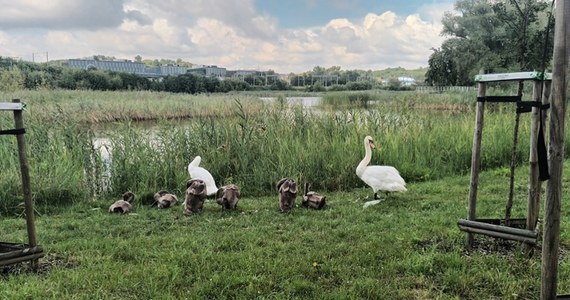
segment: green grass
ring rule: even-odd
[[[330,205],[320,212],[298,208],[287,214],[278,213],[276,193],[263,197],[244,196],[236,212],[223,212],[215,202],[207,202],[202,213],[189,217],[183,216],[181,206],[163,210],[136,203],[134,215],[111,215],[106,211],[113,198],[78,203],[37,218],[38,241],[46,250],[46,257],[40,260],[40,274],[28,271],[26,263],[3,269],[0,273],[0,299],[205,299],[288,299],[292,298],[329,299],[537,299],[540,291],[540,248],[531,260],[525,257],[516,243],[496,243],[491,238],[477,237],[478,247],[470,253],[464,249],[465,236],[456,226],[457,219],[466,217],[466,201],[469,184],[467,176],[410,184],[408,193],[395,194],[382,204],[364,209],[361,204],[372,194],[370,189],[355,189],[347,192],[327,193]],[[501,172],[492,171],[481,174],[478,213],[480,217],[502,218],[508,185],[508,177]],[[567,179],[565,179],[562,215],[561,256],[558,287],[561,294],[570,284],[570,266],[566,258],[570,246]],[[0,222],[3,241],[26,242],[25,220],[9,217]],[[518,169],[513,216],[520,218],[526,211],[526,169]]]
[[[210,299],[268,299],[312,298],[317,299],[537,299],[540,286],[540,254],[527,260],[516,243],[495,243],[490,238],[478,238],[478,249],[469,253],[464,250],[465,236],[456,226],[457,219],[466,217],[467,200],[474,119],[472,94],[419,95],[412,93],[371,93],[375,106],[369,110],[347,109],[311,113],[283,102],[273,106],[258,106],[248,95],[200,96],[161,94],[27,91],[18,96],[29,105],[24,115],[33,200],[41,216],[37,218],[38,240],[48,255],[41,260],[40,273],[29,272],[24,264],[2,269],[0,277],[0,299]],[[483,174],[480,180],[478,217],[503,218],[508,189],[514,113],[507,105],[490,106],[485,118],[482,160]],[[222,213],[217,203],[207,202],[203,213],[185,218],[180,206],[163,211],[147,206],[154,192],[165,188],[181,197],[188,175],[185,168],[195,155],[202,155],[203,164],[216,177],[218,185],[236,183],[243,189],[240,211]],[[0,142],[0,229],[2,241],[26,242],[16,144],[14,137],[1,137]],[[382,204],[364,210],[361,205],[373,193],[355,176],[354,169],[363,156],[362,139],[371,134],[382,151],[374,151],[372,163],[395,165],[409,184],[409,192],[398,194]],[[294,178],[301,184],[308,181],[329,199],[329,206],[320,212],[298,208],[289,214],[279,214],[274,183],[286,175]],[[569,246],[568,179],[564,180],[559,281],[560,292],[568,293],[570,271],[567,260]],[[105,133],[113,144],[112,189],[104,192],[98,185],[105,168],[100,153],[90,143],[99,133],[99,126],[114,127]],[[136,214],[122,216],[107,214],[107,207],[127,189],[137,193]],[[517,170],[513,218],[526,214],[527,169],[522,167]],[[521,117],[518,164],[523,167],[528,158],[529,116]],[[0,116],[0,128],[9,129],[14,125],[9,113]],[[134,124],[137,119],[157,119],[151,129]],[[171,120],[177,112],[192,118],[181,122]]]

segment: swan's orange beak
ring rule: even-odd
[[[369,141],[369,146],[370,144],[371,149],[375,149],[376,147],[373,141]]]

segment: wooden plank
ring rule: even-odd
[[[484,235],[503,239],[512,240],[518,241],[531,244],[535,244],[536,243],[536,239],[530,238],[531,237],[522,236],[506,233],[493,231],[480,228],[475,228],[463,226],[459,226],[460,230],[471,233],[479,234],[483,234]]]
[[[23,104],[21,103],[14,103],[4,102],[0,102],[0,110],[23,110]]]
[[[8,259],[15,257],[27,255],[37,253],[43,252],[43,248],[42,247],[38,245],[38,246],[30,248],[27,248],[16,250],[11,251],[3,253],[0,253],[0,261]]]
[[[509,227],[505,226],[497,225],[486,223],[461,219],[457,222],[459,226],[475,228],[483,229],[485,230],[505,233],[514,235],[527,237],[535,239],[537,238],[537,233],[529,230]]]
[[[26,255],[5,260],[1,260],[0,262],[0,266],[4,266],[21,262],[31,260],[32,262],[36,261],[44,256],[44,253],[33,253],[35,254]]]
[[[550,131],[549,144],[549,158],[550,178],[547,185],[544,213],[544,229],[542,245],[541,284],[541,290],[540,299],[555,299],[557,295],[558,271],[559,263],[560,225],[563,173],[563,168],[565,137],[565,126],[568,80],[567,82],[568,60],[570,49],[566,44],[570,37],[570,1],[556,1],[555,18],[555,26],[552,69],[553,76],[551,98],[551,112],[549,126]]]
[[[506,73],[484,74],[479,74],[475,76],[475,82],[490,82],[509,81],[532,80],[541,80],[541,72],[537,72],[533,71],[534,72],[522,72]],[[550,73],[546,73],[545,80],[551,80],[552,74]]]
[[[512,227],[519,228],[523,228],[526,224],[526,218],[512,218],[509,220],[511,228]],[[500,225],[506,224],[504,219],[500,219],[494,218],[493,219],[489,218],[479,218],[475,221],[491,224]]]

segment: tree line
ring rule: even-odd
[[[167,76],[159,80],[146,78],[136,74],[93,69],[88,70],[74,69],[55,63],[37,63],[22,61],[17,61],[13,59],[0,57],[0,90],[11,91],[22,89],[82,89],[108,91],[123,90],[136,90],[165,91],[177,93],[203,93],[226,92],[240,90],[250,90],[255,88],[245,80],[230,79],[224,80],[193,74],[185,74],[177,76]],[[286,88],[286,84],[273,83],[268,89]]]
[[[391,78],[387,83],[381,83],[378,71],[342,70],[337,66],[326,69],[317,65],[313,70],[299,74],[290,74],[288,81],[278,79],[274,71],[270,70],[264,74],[243,76],[239,78],[226,78],[222,80],[198,74],[186,74],[174,76],[169,76],[159,79],[151,79],[132,73],[115,72],[97,69],[82,70],[67,67],[60,60],[47,63],[36,63],[0,57],[0,90],[7,91],[14,91],[20,89],[82,89],[108,91],[125,90],[138,90],[161,91],[180,93],[208,93],[256,90],[279,90],[300,89],[306,91],[316,91],[369,90],[375,88],[381,88],[394,90],[409,89],[409,87],[403,87],[395,78]],[[388,71],[391,75],[407,71],[398,67]],[[95,58],[103,60],[109,59],[108,57],[96,56]]]

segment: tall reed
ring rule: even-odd
[[[27,153],[33,199],[38,207],[47,210],[52,206],[86,200],[93,194],[88,182],[88,175],[86,171],[92,168],[90,157],[91,140],[88,131],[68,121],[64,121],[49,127],[39,122],[30,121],[25,123],[26,129],[25,137],[27,148]],[[11,136],[0,136],[0,163],[3,170],[0,175],[0,214],[9,212],[14,213],[22,213],[23,209],[22,202],[22,192],[18,150],[15,137]],[[0,128],[13,128],[13,125],[5,125],[5,118]]]
[[[465,174],[470,170],[471,148],[474,123],[472,114],[418,111],[407,109],[382,112],[378,110],[355,110],[328,113],[308,111],[299,106],[293,106],[283,110],[279,105],[258,113],[250,114],[242,110],[240,101],[235,101],[233,105],[238,115],[234,117],[206,117],[193,119],[185,126],[177,126],[165,121],[153,133],[129,128],[122,129],[112,134],[113,148],[113,183],[119,190],[169,187],[173,189],[180,189],[187,178],[186,165],[197,155],[202,156],[202,165],[212,173],[220,185],[234,183],[242,186],[245,193],[256,195],[267,195],[275,192],[274,184],[283,177],[292,177],[300,182],[312,182],[315,188],[327,190],[348,190],[365,185],[355,176],[355,168],[364,155],[363,139],[367,134],[374,137],[380,150],[374,152],[372,163],[392,165],[399,169],[405,179],[411,182],[435,179],[456,174]],[[514,119],[503,113],[487,113],[482,159],[483,168],[507,167],[510,162]],[[518,145],[517,164],[527,160],[529,126],[523,117]]]

